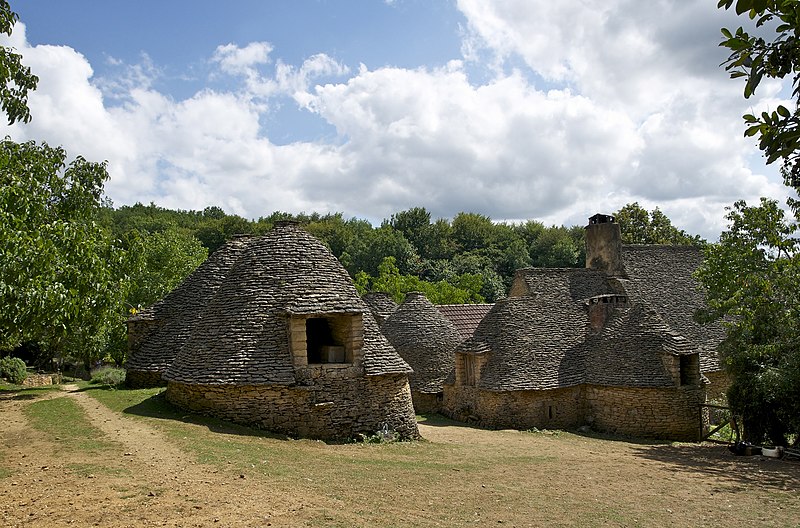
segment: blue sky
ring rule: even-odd
[[[580,225],[594,212],[612,212],[630,201],[662,209],[681,228],[714,239],[724,224],[724,208],[736,199],[786,195],[774,167],[766,167],[752,140],[742,138],[741,114],[780,104],[782,85],[767,81],[753,100],[744,101],[740,83],[728,79],[719,66],[726,54],[718,48],[719,28],[745,22],[715,8],[714,0],[643,3],[630,0],[585,0],[580,7],[545,0],[241,1],[105,2],[33,0],[11,3],[22,21],[6,44],[14,46],[42,81],[31,99],[32,123],[6,129],[16,140],[35,139],[64,145],[70,154],[107,161],[111,178],[105,189],[116,205],[152,201],[162,206],[196,210],[212,204],[252,219],[275,211],[340,212],[376,223],[400,210],[423,205],[436,217],[450,218],[459,211],[478,212],[499,220],[536,219],[555,224]]]

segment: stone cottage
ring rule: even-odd
[[[698,262],[699,250],[673,246],[622,246],[619,227],[610,216],[595,215],[587,228],[587,267],[583,269],[519,269],[507,298],[496,303],[469,339],[456,349],[455,371],[444,387],[443,412],[457,419],[475,421],[489,427],[538,428],[569,428],[588,424],[599,430],[637,436],[697,440],[702,424],[699,406],[705,399],[710,379],[701,372],[701,364],[710,375],[718,370],[715,351],[722,337],[721,329],[698,326],[690,316],[703,300],[691,275]]]
[[[380,332],[365,303],[359,297],[346,271],[326,246],[292,222],[280,222],[267,236],[254,239],[240,256],[202,312],[202,324],[196,326],[164,375],[168,383],[166,397],[171,403],[187,409],[289,435],[325,439],[344,439],[385,429],[394,431],[402,438],[417,438],[418,434],[408,380],[411,369]]]
[[[128,351],[126,365],[126,384],[132,388],[152,387],[166,385],[162,375],[173,361],[177,352],[185,343],[195,326],[199,324],[203,309],[216,292],[229,271],[242,252],[254,238],[246,235],[236,237],[218,249],[177,287],[157,303],[129,318],[127,322],[128,338]]]
[[[439,412],[442,400],[443,386],[445,380],[454,367],[454,350],[463,339],[453,324],[420,292],[408,292],[404,301],[384,323],[380,329],[400,355],[414,370],[409,379],[414,407],[417,413]]]
[[[379,326],[382,326],[385,321],[397,308],[397,304],[388,293],[382,292],[371,292],[364,295],[362,298],[369,308],[372,314]]]

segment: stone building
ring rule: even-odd
[[[199,324],[203,310],[215,293],[238,257],[254,238],[246,235],[236,237],[218,249],[177,287],[154,305],[127,319],[128,339],[128,351],[126,365],[126,385],[135,388],[150,387],[166,385],[162,375],[173,361],[177,352],[185,343],[195,326]]]
[[[418,434],[408,380],[411,368],[385,339],[343,267],[323,244],[291,222],[281,222],[266,236],[254,239],[238,258],[202,312],[202,324],[196,325],[163,377],[168,381],[166,396],[171,403],[187,409],[289,435],[325,439],[343,439],[387,429],[395,432],[402,438],[417,438]]]
[[[508,298],[497,302],[470,337],[456,349],[455,371],[444,387],[443,412],[457,419],[474,421],[492,428],[569,428],[588,424],[598,430],[637,436],[697,440],[703,425],[699,406],[705,399],[712,379],[719,369],[715,351],[722,338],[721,326],[700,327],[691,317],[704,301],[692,276],[701,255],[698,249],[675,246],[622,246],[618,225],[609,216],[595,215],[587,227],[587,267],[583,269],[525,269],[517,272]]]
[[[364,295],[363,299],[369,308],[378,325],[381,326],[388,317],[393,313],[394,313],[398,306],[388,293],[380,292],[371,292]]]
[[[409,378],[414,407],[417,413],[438,412],[442,401],[443,385],[446,378],[454,368],[454,349],[462,341],[462,337],[453,324],[420,292],[408,292],[404,301],[384,323],[380,329],[403,359],[411,366],[414,371]]]

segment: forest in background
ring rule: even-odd
[[[104,208],[102,217],[113,238],[126,250],[139,243],[147,257],[143,265],[150,270],[139,282],[157,283],[127,300],[129,305],[138,309],[154,302],[199,263],[204,249],[210,254],[236,234],[264,235],[280,220],[296,220],[307,231],[325,243],[348,271],[360,292],[384,291],[400,302],[407,291],[422,291],[436,304],[493,302],[504,296],[517,269],[528,267],[583,267],[585,258],[583,226],[548,226],[533,220],[522,223],[497,222],[482,214],[461,212],[452,219],[433,219],[425,208],[417,207],[396,213],[376,227],[364,219],[346,218],[344,214],[293,214],[278,212],[253,220],[227,214],[220,207],[209,207],[201,211],[170,210],[154,205],[136,205]],[[704,241],[679,229],[657,208],[651,212],[633,202],[614,213],[622,228],[624,243],[702,245]],[[163,277],[174,269],[176,277]]]

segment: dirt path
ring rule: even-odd
[[[56,391],[40,395],[37,399],[70,397],[85,410],[88,418],[117,450],[97,461],[79,451],[66,452],[42,438],[28,423],[21,408],[31,400],[7,398],[0,402],[2,413],[2,444],[7,455],[2,465],[20,470],[10,478],[0,479],[0,525],[6,527],[106,526],[112,527],[161,526],[273,526],[267,519],[280,517],[296,509],[296,501],[285,498],[278,501],[264,500],[240,474],[197,463],[194,456],[179,449],[160,431],[141,420],[114,412],[74,386],[66,385],[63,392]]]
[[[420,423],[420,431],[427,442],[393,446],[341,445],[227,434],[192,423],[163,429],[156,421],[113,411],[73,385],[61,391],[34,393],[0,393],[0,527],[102,526],[107,527],[170,526],[174,527],[337,526],[409,525],[428,526],[504,525],[509,526],[572,526],[576,514],[585,521],[600,516],[591,526],[660,526],[668,524],[716,527],[732,525],[795,526],[800,516],[800,464],[734,456],[717,446],[655,444],[597,440],[569,435],[565,438],[514,431],[489,431],[462,426]],[[67,448],[62,440],[35,430],[23,410],[34,399],[69,398],[84,409],[88,420],[101,431],[104,449]],[[183,440],[172,435],[185,430],[217,445],[246,445],[259,451],[257,456],[277,461],[269,474],[224,461],[213,465],[199,463],[195,453],[182,450]],[[474,522],[452,512],[476,510]]]

